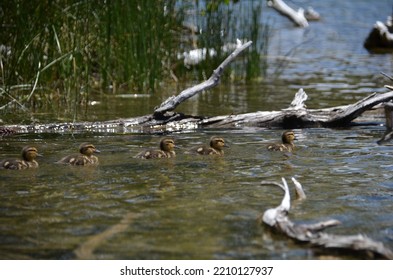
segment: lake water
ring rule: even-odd
[[[264,211],[280,204],[283,194],[277,187],[260,185],[261,180],[279,182],[283,176],[289,181],[292,176],[302,183],[308,198],[304,202],[293,201],[290,218],[297,222],[314,222],[335,218],[343,224],[326,231],[335,234],[364,234],[393,248],[393,148],[389,145],[378,146],[376,142],[384,132],[384,118],[377,118],[374,125],[362,125],[341,129],[295,129],[297,150],[292,154],[266,152],[266,144],[279,141],[282,130],[272,130],[253,127],[233,130],[194,130],[172,134],[179,148],[177,158],[157,160],[140,160],[132,158],[142,149],[158,146],[161,135],[123,133],[47,134],[21,134],[0,139],[0,157],[18,157],[22,147],[33,143],[45,157],[39,158],[40,169],[17,172],[0,169],[0,259],[300,259],[338,258],[347,259],[364,258],[357,254],[335,254],[296,243],[258,223],[257,219]],[[308,108],[321,108],[352,103],[374,92],[385,92],[383,85],[389,83],[378,72],[392,73],[392,54],[370,54],[361,46],[376,20],[386,21],[387,11],[391,11],[391,1],[331,1],[296,1],[306,6],[311,5],[323,15],[321,22],[312,22],[308,29],[294,28],[291,22],[268,9],[264,10],[273,27],[269,65],[269,79],[259,84],[223,84],[179,106],[177,111],[197,115],[215,115],[252,112],[260,110],[277,110],[287,107],[297,90],[303,87],[309,96]],[[148,114],[166,97],[177,93],[189,85],[184,85],[177,91],[171,89],[159,96],[95,96],[86,119],[92,121],[132,117]],[[100,166],[93,168],[77,168],[52,164],[63,156],[75,152],[81,142],[92,142],[100,151]],[[195,157],[183,154],[187,148],[207,142],[212,135],[222,136],[230,146],[223,157]],[[56,111],[36,116],[43,121],[58,121]]]

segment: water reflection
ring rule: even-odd
[[[256,223],[258,216],[265,210],[278,204],[282,196],[280,190],[260,185],[260,181],[279,181],[281,177],[296,177],[302,184],[309,199],[293,206],[291,214],[294,221],[319,221],[326,218],[339,219],[343,225],[329,231],[339,234],[363,233],[393,249],[392,145],[378,146],[376,142],[384,132],[383,126],[355,126],[349,129],[309,129],[295,130],[298,150],[292,154],[272,153],[266,151],[266,145],[279,139],[282,131],[253,128],[233,130],[198,130],[192,127],[186,132],[173,134],[180,147],[184,149],[207,141],[213,135],[223,136],[230,146],[223,158],[195,157],[178,152],[178,158],[153,161],[140,160],[132,158],[144,147],[156,146],[160,138],[149,131],[143,134],[125,130],[71,135],[60,131],[55,134],[20,134],[0,139],[0,157],[18,156],[22,147],[32,143],[44,154],[38,170],[12,171],[0,169],[0,259],[48,259],[71,258],[114,259],[299,259],[331,258],[329,254],[297,244]],[[298,88],[303,87],[309,96],[308,108],[321,108],[347,104],[361,99],[375,91],[384,91],[383,85],[387,82],[377,74],[381,71],[392,73],[392,54],[372,55],[362,48],[362,42],[376,20],[385,20],[380,11],[390,11],[391,3],[387,1],[357,1],[356,5],[343,1],[316,1],[312,4],[324,19],[305,30],[296,29],[283,18],[274,16],[274,30],[269,61],[270,78],[258,84],[223,84],[184,103],[177,108],[179,112],[204,116],[261,111],[279,110],[288,106]],[[91,121],[134,117],[149,114],[166,97],[188,87],[191,83],[175,89],[166,89],[162,95],[152,95],[135,98],[116,97],[103,95],[91,97],[94,102],[85,118]],[[54,165],[62,156],[74,152],[81,142],[92,142],[101,150],[100,165],[94,168],[80,168]],[[40,121],[58,121],[59,112],[39,116]],[[338,258],[362,258],[356,255],[339,255]]]
[[[392,247],[393,239],[391,235],[393,220],[391,216],[393,196],[389,182],[392,178],[387,171],[391,169],[390,146],[379,146],[374,144],[382,132],[383,127],[357,127],[344,130],[310,129],[296,130],[298,150],[291,154],[266,152],[267,143],[276,142],[282,131],[265,129],[195,132],[175,135],[177,142],[183,149],[206,141],[212,134],[224,137],[230,146],[224,157],[209,157],[186,155],[179,152],[175,159],[141,160],[132,157],[145,145],[158,142],[161,136],[123,135],[79,137],[78,141],[93,142],[101,150],[99,167],[93,168],[79,168],[52,164],[59,156],[57,151],[72,152],[77,144],[74,139],[64,137],[61,143],[47,136],[45,143],[38,143],[38,147],[45,155],[38,170],[15,172],[4,170],[0,171],[2,193],[0,223],[0,258],[16,258],[167,259],[252,259],[256,258],[283,259],[321,258],[318,252],[271,233],[266,227],[257,223],[258,216],[265,210],[278,204],[282,196],[280,189],[259,185],[262,180],[274,181],[295,176],[304,186],[308,199],[299,204],[294,204],[291,214],[294,221],[318,221],[328,218],[339,219],[344,225],[331,230],[338,234],[363,233]],[[19,138],[6,138],[9,146],[18,145]],[[334,257],[357,258],[357,255],[338,256]]]

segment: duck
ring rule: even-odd
[[[36,148],[32,146],[27,146],[22,149],[22,159],[5,159],[1,161],[0,162],[0,169],[4,169],[19,170],[33,168],[38,168],[39,166],[38,162],[34,159],[43,155],[39,154],[37,148]]]
[[[210,138],[209,146],[202,146],[196,147],[186,152],[186,153],[191,154],[191,153],[195,154],[204,155],[216,155],[223,156],[224,154],[224,147],[229,147],[225,142],[223,138],[215,136],[214,136]]]
[[[282,143],[270,144],[268,145],[267,149],[272,151],[276,151],[293,152],[295,148],[295,146],[293,142],[296,139],[293,131],[284,131],[282,135]]]
[[[99,153],[101,152],[92,144],[90,143],[83,143],[79,146],[79,150],[80,154],[76,154],[70,155],[64,157],[56,163],[78,166],[97,165],[98,165],[99,161],[97,157],[92,154]]]
[[[160,144],[159,145],[160,149],[151,149],[143,151],[139,153],[134,157],[136,158],[146,159],[165,158],[171,158],[176,157],[176,154],[174,150],[176,146],[174,140],[171,138],[164,138],[160,140]]]

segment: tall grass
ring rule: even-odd
[[[3,106],[18,107],[14,100],[29,107],[31,113],[36,108],[54,102],[69,111],[69,114],[76,118],[79,105],[87,100],[91,64],[94,59],[94,48],[96,43],[91,31],[95,25],[94,21],[93,2],[87,1],[51,1],[8,1],[2,5],[3,11],[1,38],[0,44],[7,47],[10,51],[1,54],[2,78],[2,87],[8,96],[12,96],[13,100],[2,99]],[[20,85],[26,85],[21,91]],[[64,6],[62,2],[67,2]]]
[[[162,80],[166,72],[166,65],[171,65],[176,55],[176,49],[178,45],[178,36],[175,32],[181,24],[181,16],[175,10],[175,1],[167,1],[146,0],[142,1],[108,1],[106,8],[105,14],[102,18],[101,25],[101,34],[105,34],[101,40],[100,51],[102,66],[102,75],[104,86],[113,81],[117,86],[125,86],[133,89],[140,93],[148,91],[153,91],[157,86],[158,82]]]
[[[247,1],[234,2],[219,0],[214,1],[138,0],[99,1],[87,0],[20,0],[1,3],[0,20],[0,110],[4,112],[9,111],[22,111],[27,117],[27,121],[31,121],[35,109],[45,107],[52,110],[62,111],[66,117],[76,120],[88,107],[88,103],[91,92],[96,91],[108,94],[122,90],[135,93],[155,93],[163,83],[173,80],[176,75],[178,79],[189,79],[197,70],[197,79],[204,79],[218,65],[227,54],[223,51],[222,46],[230,42],[235,42],[235,38],[246,38],[254,41],[254,48],[245,58],[241,71],[249,80],[264,73],[260,71],[261,61],[261,45],[261,12]],[[177,57],[179,52],[189,50],[193,47],[185,40],[183,22],[189,15],[190,7],[195,10],[192,16],[202,33],[198,35],[197,47],[215,49],[216,55],[207,57],[205,61],[190,71],[177,66],[181,64]],[[242,21],[242,16],[233,13],[238,8],[247,10],[246,17],[253,21]]]
[[[204,61],[193,68],[195,76],[199,79],[203,79],[207,77],[228,54],[233,50],[236,39],[247,40],[253,40],[251,48],[243,55],[241,59],[232,64],[230,69],[225,71],[224,77],[238,80],[251,81],[257,81],[264,78],[266,74],[267,65],[266,61],[270,32],[268,24],[262,20],[263,14],[261,1],[256,0],[242,1],[212,0],[214,1],[196,1],[190,8],[192,17],[191,21],[198,26],[200,33],[198,36],[198,48],[206,50],[206,57]]]

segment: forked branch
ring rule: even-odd
[[[385,247],[383,243],[375,241],[363,235],[336,235],[324,233],[321,231],[329,227],[335,226],[341,223],[337,220],[332,219],[322,222],[311,224],[295,224],[287,217],[290,209],[290,197],[289,188],[285,179],[282,178],[283,184],[268,182],[262,182],[263,185],[270,184],[276,185],[284,190],[284,196],[280,205],[275,208],[268,209],[263,213],[262,221],[266,224],[276,229],[291,238],[303,242],[307,242],[312,245],[326,248],[343,249],[357,251],[361,251],[373,254],[373,255],[388,259],[393,259],[393,252],[389,249]],[[295,184],[297,193],[299,197],[304,199],[305,195],[301,184],[293,178],[292,179]]]

